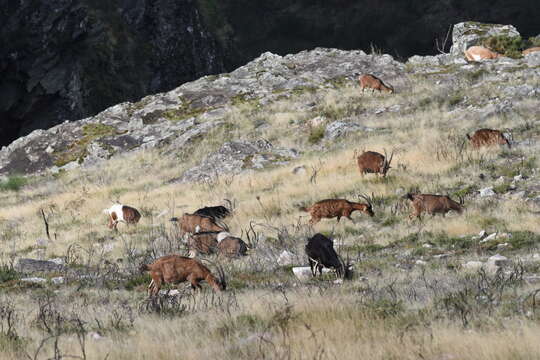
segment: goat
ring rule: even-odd
[[[249,248],[247,244],[240,238],[231,236],[228,232],[223,232],[218,234],[217,238],[218,246],[217,244],[219,254],[230,258],[236,257],[243,256],[247,255]]]
[[[220,205],[216,206],[204,207],[194,212],[194,215],[199,215],[214,218],[212,219],[217,220],[222,219],[231,215],[231,213],[233,206],[230,200],[226,199],[224,200],[229,203],[229,208]]]
[[[366,196],[360,196],[367,201],[367,204],[351,202],[344,199],[328,199],[320,201],[307,208],[303,207],[299,209],[302,211],[309,212],[311,216],[310,223],[311,225],[318,223],[323,218],[332,218],[337,217],[337,222],[339,222],[342,217],[346,217],[352,221],[351,213],[358,210],[372,217],[374,214],[370,199]]]
[[[497,130],[489,129],[480,129],[476,131],[472,136],[466,135],[473,148],[477,149],[484,146],[502,145],[506,145],[511,149],[511,144],[501,131]]]
[[[472,46],[463,52],[467,60],[476,62],[487,59],[496,59],[502,56],[502,55],[487,48],[482,46]]]
[[[524,56],[532,53],[540,51],[540,47],[532,47],[522,51],[522,55]]]
[[[194,257],[195,255],[199,253],[207,255],[215,253],[217,249],[218,244],[217,237],[220,232],[212,231],[206,231],[204,232],[197,232],[193,234],[189,237],[187,242],[190,253],[190,257]]]
[[[433,215],[440,213],[444,216],[451,210],[456,211],[460,214],[464,211],[463,200],[461,198],[459,203],[453,200],[449,196],[426,194],[416,194],[408,193],[403,198],[411,201],[412,208],[412,212],[410,216],[411,220],[413,217],[420,218],[423,212]]]
[[[171,218],[171,221],[175,221],[179,223],[180,230],[182,235],[186,233],[194,233],[204,231],[217,232],[228,231],[226,224],[218,225],[215,219],[208,217],[199,215],[191,214],[184,213],[180,219],[176,218]]]
[[[191,283],[192,290],[201,289],[200,282],[204,280],[216,291],[221,291],[226,289],[226,283],[224,274],[221,268],[218,267],[219,279],[214,276],[207,267],[198,260],[178,255],[168,255],[157,259],[153,264],[143,264],[139,267],[141,272],[149,271],[152,279],[148,287],[148,292],[150,296],[158,294],[163,283],[175,284],[187,281]]]
[[[109,220],[108,227],[117,231],[117,226],[119,222],[123,222],[129,225],[132,224],[137,224],[141,217],[141,216],[138,210],[132,207],[116,203],[109,208],[102,211],[109,215]]]
[[[371,89],[373,93],[375,90],[387,92],[391,94],[394,93],[394,89],[391,85],[387,85],[380,79],[374,75],[370,74],[365,74],[359,75],[357,72],[358,78],[359,84],[363,93],[366,88]]]
[[[357,157],[357,162],[360,173],[363,175],[366,173],[374,173],[379,174],[385,177],[388,171],[391,167],[390,165],[393,158],[394,152],[391,153],[390,157],[387,156],[386,150],[384,150],[384,155],[377,152],[369,151],[364,152]],[[355,155],[356,157],[356,150]]]
[[[347,271],[346,267],[335,251],[333,245],[333,241],[320,233],[316,233],[313,237],[309,238],[305,247],[305,251],[309,262],[312,274],[316,278],[318,269],[321,276],[323,267],[332,268],[335,270],[338,277],[343,277]]]

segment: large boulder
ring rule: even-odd
[[[26,258],[21,258],[15,266],[15,270],[22,273],[50,272],[60,271],[65,267],[57,261],[38,260],[34,259]]]
[[[469,21],[460,23],[454,25],[452,33],[452,45],[450,51],[451,55],[458,57],[463,56],[464,51],[471,46],[478,45],[485,39],[492,36],[498,36],[517,37],[521,35],[514,26],[510,25],[492,24]]]

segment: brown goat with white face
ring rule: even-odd
[[[469,141],[473,148],[477,149],[481,147],[488,146],[502,145],[506,145],[511,149],[511,144],[501,131],[497,130],[489,129],[478,129],[472,136],[466,135]]]
[[[370,151],[366,151],[357,157],[357,162],[360,173],[363,175],[367,173],[375,173],[381,175],[385,177],[388,171],[391,167],[390,165],[393,158],[393,151],[389,158],[384,150],[385,156],[377,152]]]
[[[213,218],[199,215],[189,214],[185,213],[179,220],[179,225],[182,235],[186,233],[209,232],[220,232],[228,230],[225,225],[222,226],[217,224]],[[178,218],[173,218],[172,221],[178,221]]]
[[[427,194],[416,194],[408,193],[403,197],[411,201],[412,211],[410,218],[419,218],[423,212],[433,215],[440,213],[444,217],[446,213],[452,210],[461,214],[463,211],[463,201],[457,202],[453,200],[448,196]]]
[[[148,287],[149,295],[157,295],[163,283],[177,284],[182,282],[189,281],[194,290],[201,289],[200,282],[204,280],[216,291],[225,290],[226,286],[224,275],[220,269],[220,279],[218,279],[211,273],[209,269],[197,260],[179,255],[169,255],[160,258],[151,264],[143,264],[140,268],[141,272],[149,271],[152,279]]]
[[[301,211],[309,212],[311,216],[310,223],[311,225],[318,223],[323,218],[332,218],[337,217],[337,222],[339,222],[342,216],[352,220],[351,215],[353,211],[360,211],[370,216],[374,216],[372,205],[368,197],[362,196],[367,202],[367,204],[351,202],[344,199],[328,199],[320,201],[307,208],[300,208]]]
[[[391,85],[387,85],[380,79],[374,75],[370,74],[363,74],[358,77],[359,84],[362,92],[366,89],[370,89],[373,91],[386,92],[391,94],[394,93],[394,89]]]
[[[472,46],[463,52],[465,56],[468,61],[473,61],[475,62],[487,59],[496,59],[502,56],[502,55],[482,46]]]

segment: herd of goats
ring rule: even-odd
[[[232,205],[229,201],[229,208],[221,205],[201,208],[192,214],[184,213],[181,218],[171,218],[177,225],[183,238],[187,236],[188,257],[174,254],[161,257],[151,264],[143,264],[140,268],[141,272],[149,272],[152,279],[148,287],[149,296],[157,296],[163,283],[174,284],[189,281],[193,289],[201,289],[200,281],[205,281],[216,291],[226,290],[225,277],[221,268],[217,277],[204,265],[194,257],[198,254],[216,254],[230,258],[248,255],[249,246],[241,239],[231,235],[222,220],[232,214]],[[333,269],[339,277],[347,277],[349,268],[340,258],[333,247],[333,241],[324,235],[318,233],[308,239],[305,249],[313,277],[317,276],[317,270],[321,275],[323,267]],[[366,203],[351,202],[345,199],[327,199],[319,201],[311,206],[299,208],[312,216],[309,222],[312,226],[324,218],[337,218],[338,223],[343,216],[351,220],[351,214],[356,210],[372,217],[374,213],[371,197],[361,194]],[[458,203],[448,196],[428,194],[408,193],[403,198],[409,200],[411,211],[410,218],[420,218],[423,213],[444,215],[450,211],[463,212],[463,199]],[[389,155],[371,151],[365,151],[359,155],[355,154],[358,167],[361,175],[372,173],[385,177],[390,168],[394,153]],[[130,224],[137,224],[142,215],[135,208],[118,203],[103,211],[109,215],[109,228],[116,231],[119,222]],[[470,145],[474,149],[487,146],[512,145],[501,131],[490,129],[479,129],[472,136],[466,135]],[[368,89],[393,93],[394,89],[372,74],[358,76],[359,83],[362,90]]]

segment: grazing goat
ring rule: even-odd
[[[522,51],[522,55],[524,56],[532,53],[540,51],[540,47],[533,47]]]
[[[229,204],[229,208],[219,205],[221,206],[216,206],[204,207],[194,212],[194,215],[199,215],[214,218],[212,219],[217,220],[222,219],[231,215],[231,211],[233,207],[233,206],[230,200],[225,199],[225,201]]]
[[[394,88],[390,85],[385,85],[383,81],[377,77],[371,74],[364,74],[358,76],[359,85],[363,93],[366,88],[371,89],[373,93],[375,90],[387,92],[391,94],[394,93]]]
[[[374,216],[371,202],[369,198],[365,196],[360,196],[367,201],[367,204],[351,202],[344,199],[328,199],[320,201],[307,208],[303,207],[299,209],[302,211],[309,212],[311,216],[310,223],[311,225],[318,223],[323,218],[332,218],[337,217],[337,222],[339,222],[342,217],[346,217],[352,221],[351,213],[358,210],[370,216]]]
[[[348,270],[337,254],[334,249],[332,240],[321,234],[317,233],[312,237],[308,239],[308,242],[305,247],[305,251],[309,262],[312,274],[316,278],[318,269],[321,276],[323,267],[332,268],[335,270],[338,277],[343,277]]]
[[[123,222],[127,224],[137,224],[141,216],[138,210],[132,207],[116,203],[108,209],[104,209],[103,212],[109,215],[109,220],[108,227],[117,231],[117,226],[119,222]]]
[[[188,239],[188,248],[190,252],[190,257],[194,257],[195,255],[199,253],[207,255],[215,253],[217,249],[218,244],[217,237],[220,232],[212,231],[206,231],[204,232],[198,232],[191,235]]]
[[[470,47],[464,51],[465,56],[468,61],[474,61],[476,62],[487,59],[496,59],[502,56],[502,55],[482,46],[472,46]]]
[[[182,235],[186,233],[194,233],[204,231],[217,232],[228,231],[227,227],[223,224],[219,226],[214,218],[198,215],[184,213],[180,220],[177,218],[172,218],[171,221],[179,221],[179,225],[180,229]]]
[[[360,173],[363,175],[366,173],[374,173],[379,174],[385,177],[388,171],[391,167],[390,165],[393,158],[394,152],[391,153],[390,157],[388,157],[385,150],[383,155],[377,152],[369,151],[364,152],[357,157],[357,162]],[[356,150],[355,155],[356,157]]]
[[[226,257],[232,258],[247,255],[249,248],[247,244],[240,238],[231,236],[228,232],[223,232],[217,235],[218,249],[218,253]]]
[[[448,196],[425,194],[416,194],[408,193],[403,197],[411,201],[412,208],[412,212],[410,216],[411,219],[415,217],[420,218],[423,212],[433,215],[440,213],[444,216],[448,212],[452,210],[456,211],[461,214],[463,211],[463,199],[460,199],[460,203],[453,200]]]
[[[497,130],[489,129],[478,129],[471,137],[466,133],[467,138],[470,142],[473,148],[477,149],[484,146],[506,145],[511,149],[511,144],[501,131]]]
[[[214,276],[207,267],[197,260],[179,255],[169,255],[157,259],[154,263],[141,265],[140,272],[149,271],[152,279],[148,287],[148,291],[150,296],[158,294],[163,283],[175,284],[187,281],[191,283],[192,289],[201,289],[200,282],[204,280],[216,291],[226,290],[226,283],[224,274],[221,268],[218,269],[219,275],[219,279]]]

